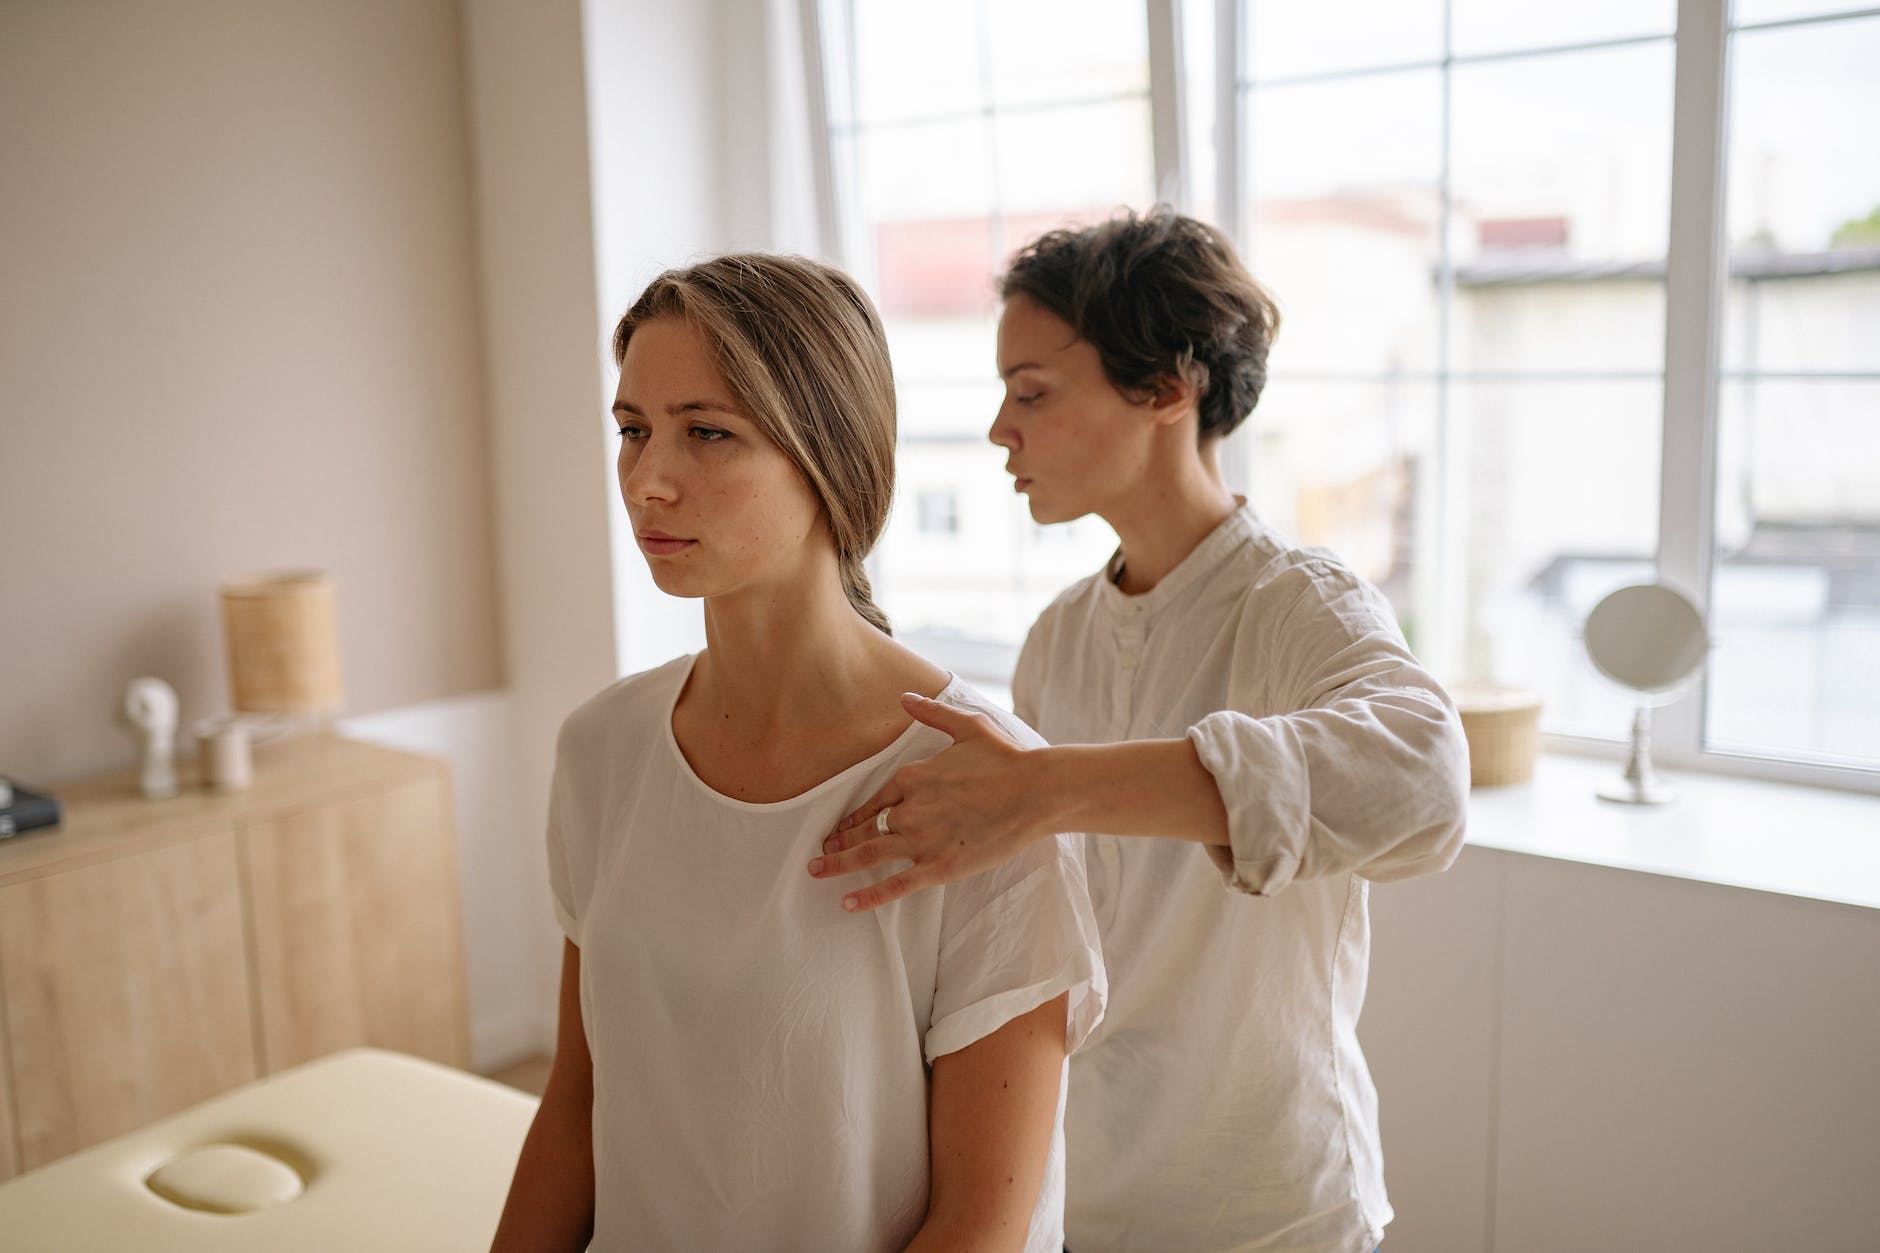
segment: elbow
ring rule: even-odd
[[[1444,701],[1439,709],[1429,711],[1422,724],[1428,734],[1402,738],[1406,776],[1417,779],[1410,794],[1417,799],[1406,810],[1406,833],[1391,857],[1366,872],[1375,881],[1389,881],[1444,871],[1457,860],[1465,841],[1469,811],[1470,769],[1468,749],[1458,714]]]
[[[1434,841],[1428,869],[1429,873],[1437,873],[1448,869],[1458,858],[1466,840],[1467,822],[1466,787],[1462,795],[1462,802],[1451,817],[1441,826]]]
[[[1429,821],[1431,850],[1429,869],[1433,872],[1447,869],[1458,857],[1465,840],[1469,809],[1470,783],[1470,763],[1468,745],[1457,713],[1449,708],[1443,722],[1442,735],[1433,758],[1438,764],[1439,776],[1432,789],[1433,809]]]
[[[1458,837],[1466,824],[1472,776],[1470,749],[1463,729],[1459,713],[1451,708],[1446,719],[1446,742],[1448,750],[1448,774]]]

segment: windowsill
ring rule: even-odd
[[[1467,842],[1476,846],[1880,909],[1880,797],[1810,787],[1683,772],[1660,772],[1679,795],[1659,807],[1623,805],[1599,800],[1596,789],[1622,772],[1618,762],[1542,753],[1530,783],[1472,791]]]

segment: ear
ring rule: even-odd
[[[1167,374],[1157,379],[1147,403],[1155,424],[1163,426],[1175,425],[1198,410],[1198,390],[1191,381],[1177,374]]]

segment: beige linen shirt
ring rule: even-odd
[[[1368,969],[1367,884],[1444,869],[1462,845],[1468,775],[1466,747],[1452,702],[1409,652],[1383,596],[1325,552],[1290,547],[1242,505],[1149,593],[1125,596],[1105,570],[1069,588],[1038,619],[1020,656],[1013,684],[1016,712],[1054,744],[1187,736],[1219,786],[1229,817],[1231,849],[1179,840],[1086,835],[1088,875],[1110,983],[1108,1014],[1071,1063],[1066,1232],[1070,1253],[1256,1250],[1292,1253],[1370,1253],[1390,1218],[1379,1147],[1376,1094],[1356,1035]]]

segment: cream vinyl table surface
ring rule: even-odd
[[[456,1251],[488,1247],[537,1101],[503,1085],[421,1059],[375,1049],[352,1049],[274,1075],[0,1184],[0,1248],[35,1253],[99,1253],[106,1250],[175,1253],[266,1250],[281,1253],[363,1249]],[[189,1195],[201,1209],[166,1198],[159,1190]]]

